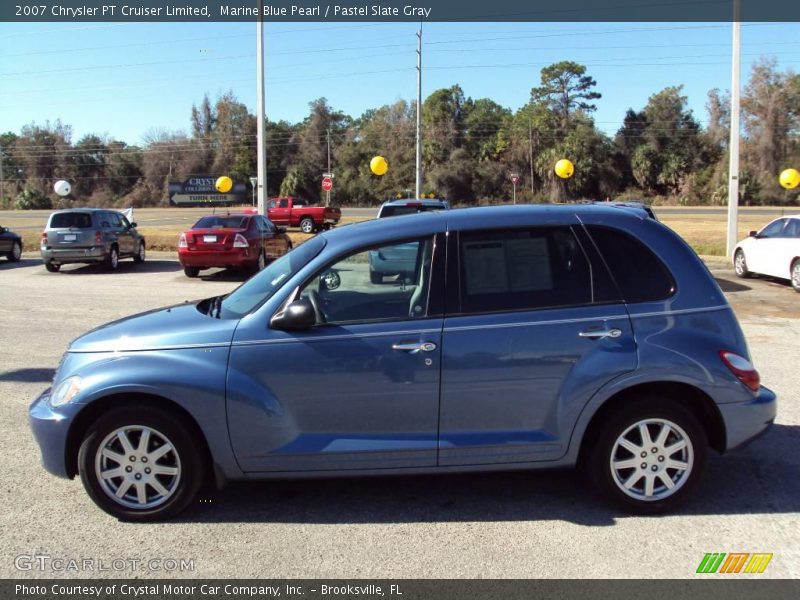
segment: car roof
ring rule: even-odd
[[[591,204],[566,204],[520,205],[502,205],[453,209],[445,211],[430,211],[414,214],[369,220],[337,227],[321,234],[329,243],[337,245],[366,244],[383,240],[423,236],[446,230],[465,230],[483,228],[509,228],[534,225],[576,224],[584,220],[591,222],[619,223],[650,220],[643,211],[621,210],[617,207]]]
[[[52,212],[51,214],[59,214],[77,212],[116,212],[121,214],[120,210],[112,208],[96,208],[88,207],[82,208],[74,207],[76,208],[60,209]]]
[[[446,200],[440,199],[401,199],[397,200],[389,200],[383,203],[382,206],[406,206],[412,204],[416,205],[435,206],[439,206],[446,203]]]
[[[227,212],[223,213],[214,213],[205,215],[198,218],[215,217],[247,217],[260,216],[264,216],[257,213],[242,213],[244,212],[230,213]]]

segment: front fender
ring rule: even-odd
[[[107,355],[82,366],[72,373],[82,378],[82,387],[75,401],[75,410],[81,412],[95,403],[111,396],[142,394],[161,398],[182,408],[193,417],[205,437],[213,460],[223,471],[226,477],[235,478],[242,475],[233,456],[227,430],[225,383],[230,347],[213,347],[171,350],[118,353],[102,353]]]

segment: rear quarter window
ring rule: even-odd
[[[51,216],[49,227],[54,229],[61,228],[92,228],[92,217],[90,213],[76,212],[71,213],[59,213]]]
[[[663,300],[674,294],[676,288],[674,278],[661,260],[643,243],[626,232],[606,227],[590,225],[586,227],[591,237],[609,268],[625,302],[632,303]]]

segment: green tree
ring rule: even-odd
[[[586,74],[586,67],[572,61],[562,61],[546,67],[541,70],[541,84],[531,89],[531,100],[535,103],[541,102],[557,115],[562,129],[566,129],[571,115],[578,110],[587,113],[593,112],[597,107],[591,102],[601,98],[601,94],[595,91],[596,81],[590,76]]]

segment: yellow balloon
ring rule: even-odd
[[[794,168],[790,168],[783,171],[780,175],[779,179],[780,185],[786,189],[793,189],[800,185],[800,172]]]
[[[556,163],[555,168],[555,172],[557,176],[563,179],[567,179],[574,174],[574,166],[572,162],[566,159],[561,159]]]
[[[231,178],[227,176],[221,176],[216,180],[215,185],[216,190],[221,193],[227,193],[231,190],[233,186],[233,182]]]
[[[370,169],[373,174],[380,176],[384,175],[388,170],[388,163],[383,156],[376,156],[370,160]]]

